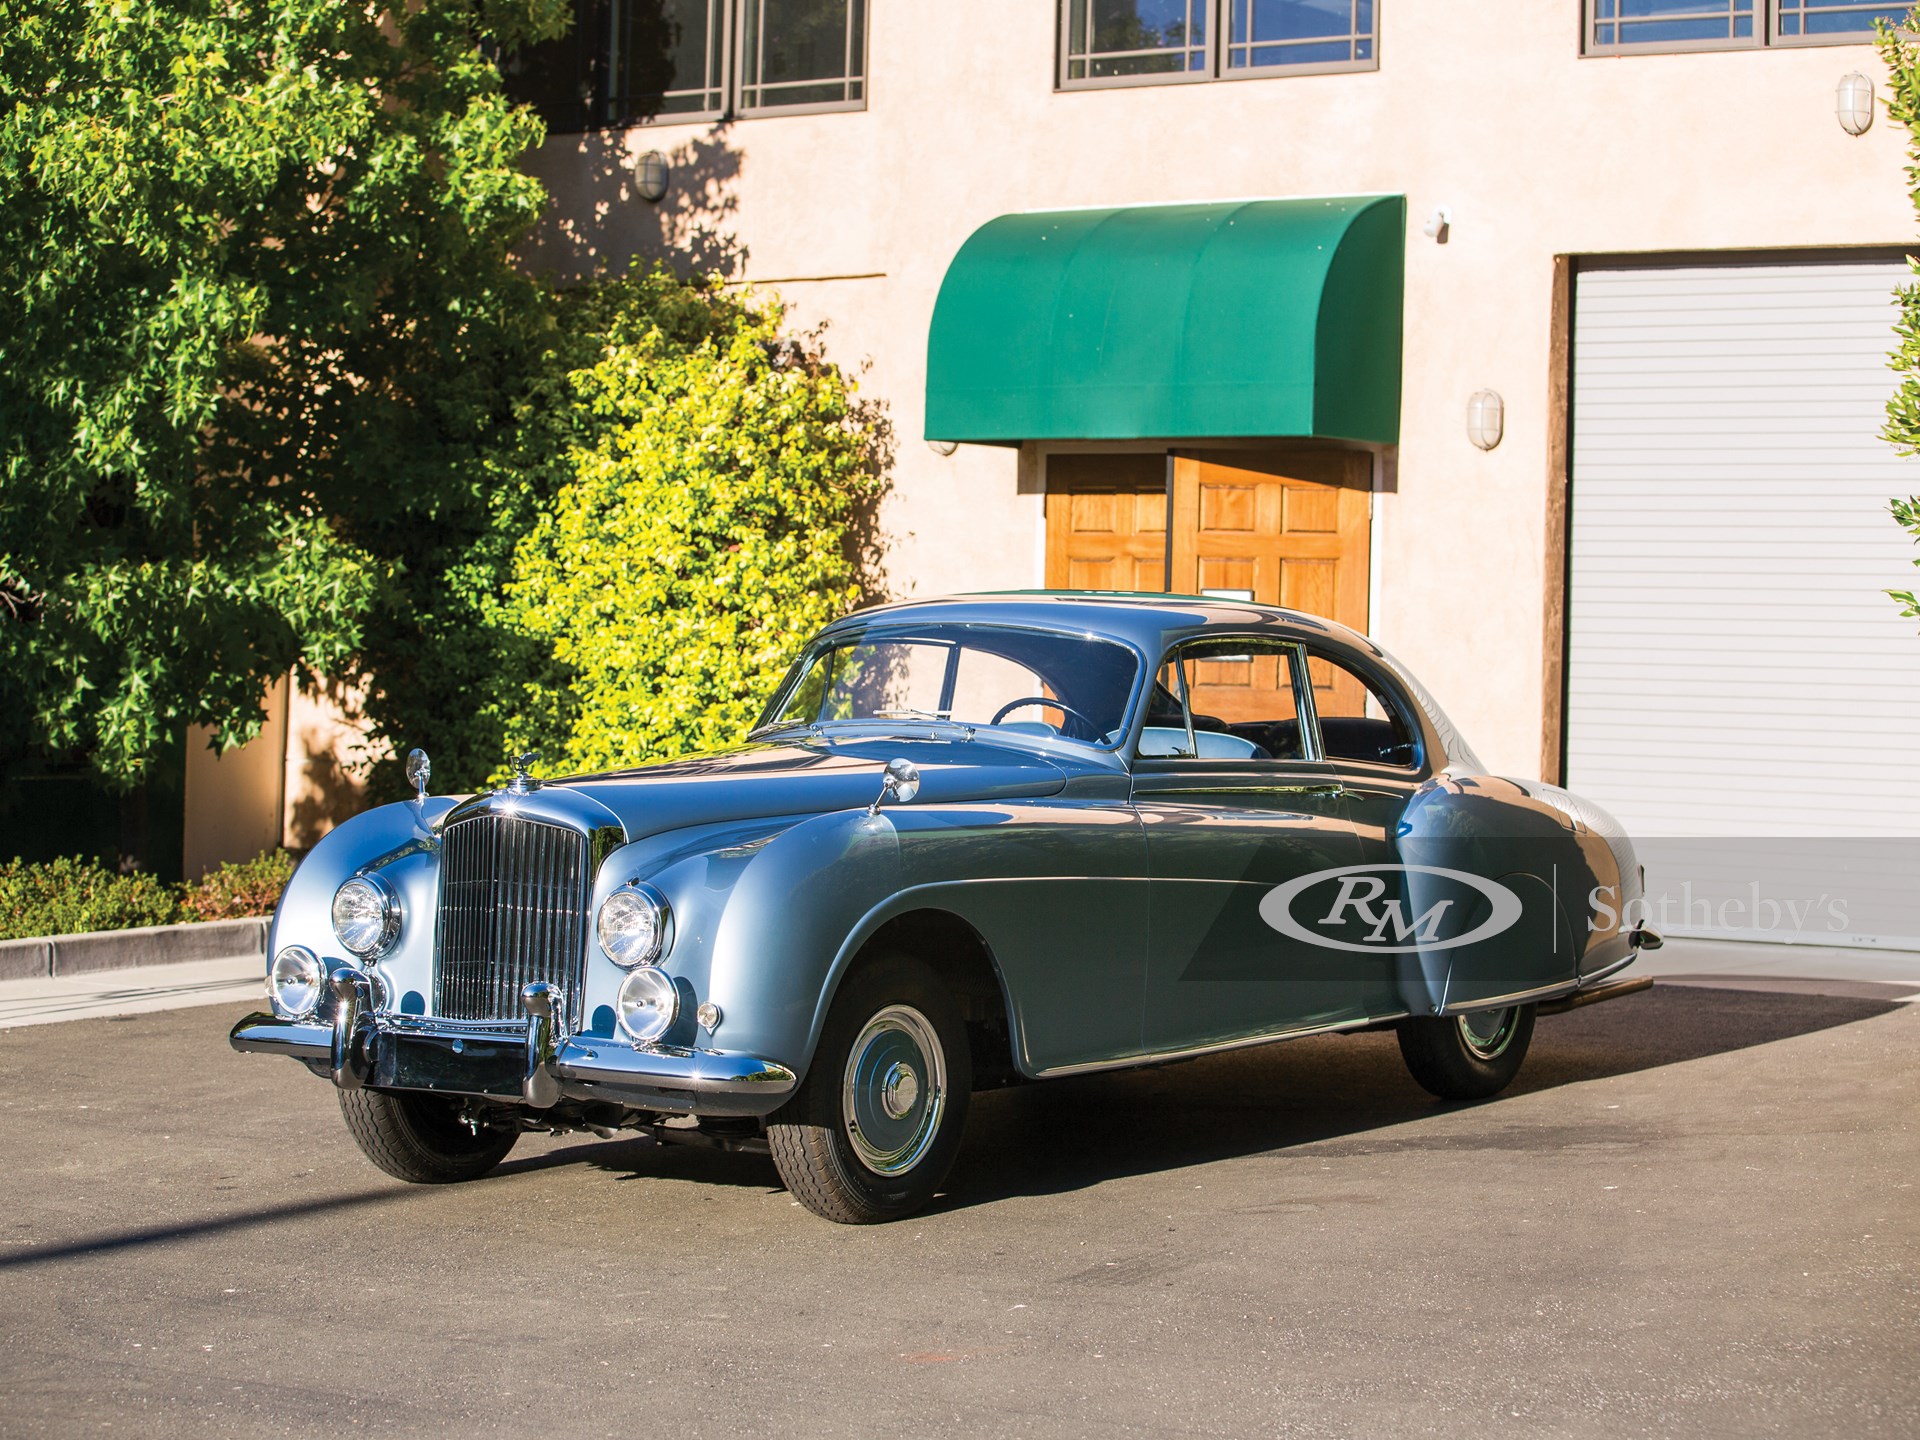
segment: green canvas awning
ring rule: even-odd
[[[925,430],[929,440],[1011,443],[1039,439],[1326,437],[1391,444],[1399,433],[1405,197],[1375,196],[1147,206],[1006,215],[979,228],[953,258],[941,288],[930,329]]]

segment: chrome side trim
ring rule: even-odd
[[[1401,1011],[1316,1026],[1289,1028],[1183,1048],[1141,1053],[1113,1059],[1050,1067],[1033,1072],[1036,1079],[1054,1078],[1197,1058],[1212,1054],[1314,1035],[1367,1028],[1410,1017],[1410,1011]]]
[[[1442,1016],[1466,1014],[1570,994],[1579,988],[1577,982],[1561,981],[1551,984],[1493,997],[1477,997],[1470,1001],[1458,1004],[1449,1003],[1442,1006],[1435,1014]]]

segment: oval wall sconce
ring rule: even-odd
[[[1504,423],[1504,403],[1500,394],[1490,389],[1476,391],[1469,400],[1467,420],[1468,436],[1473,444],[1484,451],[1494,449],[1502,440]]]
[[[666,194],[670,179],[670,168],[666,159],[658,150],[647,152],[639,157],[635,167],[635,189],[640,198],[650,203],[658,203]]]
[[[1871,81],[1857,70],[1842,77],[1836,88],[1836,116],[1842,128],[1851,136],[1863,135],[1871,126],[1873,121],[1873,86]]]

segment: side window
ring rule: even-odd
[[[1305,759],[1298,698],[1300,653],[1297,646],[1258,637],[1220,637],[1187,643],[1168,655],[1156,677],[1137,753],[1142,757],[1271,760]]]
[[[1307,669],[1311,678],[1323,753],[1329,760],[1350,760],[1412,768],[1418,760],[1414,737],[1404,717],[1375,684],[1338,660],[1315,653],[1308,656]]]

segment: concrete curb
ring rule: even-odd
[[[269,919],[262,917],[86,933],[0,942],[0,980],[38,978],[252,955],[264,958]]]

